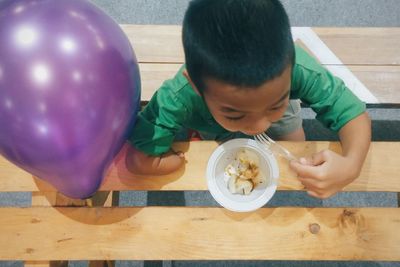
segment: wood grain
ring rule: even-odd
[[[347,66],[353,74],[375,95],[381,103],[400,103],[399,85],[400,83],[400,66],[387,66],[355,65]],[[182,65],[180,64],[147,64],[140,64],[140,69],[142,85],[142,101],[149,101],[154,94],[156,90],[160,88],[164,81],[168,79],[172,79]]]
[[[314,31],[321,39],[344,64],[349,65],[400,65],[400,54],[398,50],[398,45],[400,42],[400,27],[383,28],[381,27],[371,28],[367,27],[363,28],[341,27],[334,27],[330,28],[312,28]],[[330,64],[330,62],[321,62],[324,64]]]
[[[193,259],[278,260],[282,259],[295,260],[400,260],[400,208],[363,208],[353,209],[331,208],[264,208],[252,213],[233,213],[220,208],[155,207],[135,208],[40,208],[35,208],[0,208],[0,234],[0,259],[45,260],[64,260],[68,259],[81,260],[112,260],[116,259],[137,260],[184,260]]]
[[[124,157],[127,145],[121,150],[110,167],[105,180],[100,189],[104,191],[137,190],[207,190],[205,173],[208,160],[213,151],[219,144],[213,141],[203,141],[199,142],[183,142],[174,144],[174,148],[185,152],[187,163],[182,169],[170,175],[156,177],[135,175],[126,170],[124,163]],[[345,188],[344,191],[377,191],[400,192],[400,181],[399,177],[400,167],[398,160],[400,156],[400,142],[373,142],[359,178]],[[0,191],[52,191],[56,190],[44,181],[34,182],[30,174],[23,171],[0,156]],[[324,149],[330,149],[340,153],[340,144],[336,142],[280,142],[297,156],[309,155]],[[285,160],[279,158],[278,162],[280,170],[279,190],[302,190],[303,188],[296,176],[289,168]]]
[[[400,65],[400,54],[398,51],[398,45],[400,42],[400,27],[388,28],[322,28],[312,28],[319,37],[342,62],[347,65]],[[133,46],[139,62],[144,63],[180,63],[184,62],[184,55],[181,40],[181,26],[175,25],[137,25],[123,24],[121,27],[131,42]],[[332,64],[332,62],[322,60],[321,64]]]

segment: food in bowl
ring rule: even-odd
[[[266,177],[261,173],[259,168],[260,160],[258,155],[251,149],[243,148],[238,151],[235,156],[232,162],[231,162],[226,166],[224,174],[228,189],[229,189],[230,193],[234,194],[249,195],[257,186],[261,184],[266,183]]]

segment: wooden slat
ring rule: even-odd
[[[59,193],[55,191],[53,192],[44,192],[38,191],[40,192],[32,192],[32,206],[66,206],[73,203],[78,205],[76,206],[82,206],[82,203],[85,203],[85,200],[71,200],[71,202],[64,202],[65,198]],[[68,261],[25,261],[24,264],[25,267],[68,267]],[[61,196],[61,202],[59,196]]]
[[[397,45],[400,41],[400,28],[312,28],[336,55],[371,92],[382,103],[400,103],[400,96],[397,92],[400,78],[400,53],[398,53]],[[160,62],[169,64],[141,64],[142,84],[142,99],[147,102],[154,93],[166,79],[172,78],[181,65],[184,57],[180,41],[180,26],[172,25],[121,25],[132,42],[137,42],[137,53],[140,62]],[[336,63],[322,60],[321,64],[329,64]]]
[[[154,94],[156,90],[160,88],[164,81],[168,79],[172,79],[176,74],[182,65],[183,64],[140,64],[139,69],[140,67],[141,83],[141,101],[149,101]]]
[[[381,103],[400,103],[399,85],[400,83],[400,66],[347,66],[350,70],[371,92]],[[150,100],[154,93],[162,84],[165,80],[173,78],[181,66],[181,64],[140,64],[140,68],[142,85],[142,100],[146,101]]]
[[[112,260],[116,259],[141,260],[231,259],[312,260],[400,260],[400,208],[363,208],[353,209],[331,208],[264,208],[252,213],[233,213],[221,208],[152,207],[138,208],[38,208],[0,208],[0,259],[5,260],[15,259],[30,260],[64,260],[68,259],[81,260]]]
[[[184,151],[188,162],[184,168],[170,175],[155,177],[148,177],[134,175],[126,170],[124,164],[124,159],[125,147],[115,159],[100,190],[106,191],[139,190],[207,190],[205,175],[207,162],[213,150],[217,147],[218,143],[211,141],[203,141],[199,142],[183,142],[174,144],[174,149]],[[343,189],[346,191],[377,191],[400,192],[400,181],[399,177],[400,167],[398,159],[400,158],[400,142],[373,142],[361,173],[360,177]],[[38,187],[32,180],[31,176],[25,172],[23,176],[19,169],[4,159],[0,157],[0,191],[37,191]],[[340,145],[338,142],[280,142],[295,154],[299,156],[311,154],[324,149],[329,149],[340,152]],[[286,161],[279,158],[280,173],[279,190],[303,190],[302,184],[297,179],[295,174],[291,172]],[[40,191],[53,190],[55,189],[43,182],[39,185]]]
[[[97,192],[90,198],[85,200],[79,199],[72,199],[67,197],[60,193],[55,191],[51,192],[41,191],[36,192],[32,192],[32,206],[39,206],[68,207],[81,207],[85,206],[94,207],[92,206],[110,207],[117,203],[113,201],[115,198],[114,194],[118,194],[118,192]],[[33,267],[68,267],[68,261],[42,261],[38,262],[34,261],[26,261],[24,265],[26,267],[28,266]],[[105,266],[110,266],[110,267],[115,265],[113,261],[92,261],[88,263],[90,267]]]
[[[360,65],[400,65],[400,54],[398,51],[398,45],[400,42],[400,28],[312,28],[321,39],[335,54],[344,64],[349,65],[353,64]],[[132,43],[139,62],[164,63],[183,63],[184,57],[181,41],[181,27],[177,25],[132,25],[126,24],[121,26]],[[321,64],[331,64],[335,62],[322,61]]]
[[[184,55],[181,40],[181,26],[175,25],[140,25],[124,24],[126,25],[121,25],[121,27],[129,39],[134,49],[137,58],[140,63],[148,62],[153,63],[183,63]]]
[[[356,28],[341,27],[337,28],[312,28],[321,39],[339,58],[346,65],[356,64],[371,65],[400,65],[400,54],[398,48],[400,41],[400,27],[382,28],[383,27],[375,28]],[[325,64],[329,64],[332,62],[322,62]]]
[[[400,103],[400,95],[399,91],[400,79],[400,66],[349,66],[350,71],[355,75],[378,100],[381,103]]]

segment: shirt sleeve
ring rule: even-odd
[[[142,111],[138,114],[136,122],[130,136],[129,141],[134,147],[148,155],[157,156],[169,151],[170,149],[176,134],[183,126],[187,118],[188,111],[184,104],[178,98],[176,93],[172,88],[177,85],[175,80],[167,80],[153,96],[150,101]]]
[[[342,80],[334,76],[301,48],[296,46],[296,61],[292,75],[292,87],[291,98],[299,98],[304,103],[310,106],[317,114],[316,118],[325,126],[336,132],[337,132],[348,122],[362,113],[366,110],[365,104],[352,93],[346,86]]]

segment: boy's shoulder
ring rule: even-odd
[[[195,98],[199,96],[195,92],[186,78],[183,74],[183,71],[186,69],[184,64],[179,70],[174,77],[165,81],[162,85],[157,91],[158,97],[169,98],[175,101],[186,103],[192,103],[194,97]]]
[[[306,88],[310,88],[317,80],[323,84],[327,84],[330,80],[328,76],[330,75],[324,67],[319,63],[315,57],[314,57],[308,52],[303,48],[296,44],[295,47],[295,63],[293,67],[292,74],[292,85],[291,89],[292,93],[290,97],[297,98],[301,95],[301,91]]]
[[[305,49],[300,46],[296,44],[295,47],[295,69],[305,70],[313,72],[320,73],[324,71],[323,67],[318,62],[316,58],[311,55],[311,53],[307,52]]]

